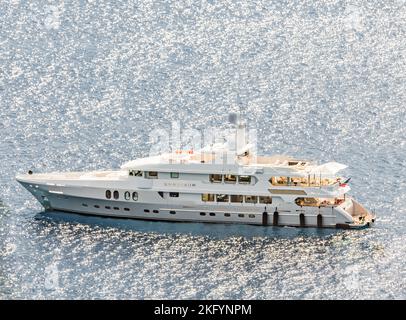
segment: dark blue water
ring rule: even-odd
[[[406,184],[405,112],[406,98],[406,1],[359,1],[356,5],[334,0],[324,4],[310,1],[229,1],[142,1],[128,3],[124,1],[62,1],[51,4],[47,1],[28,2],[15,0],[0,2],[0,298],[237,298],[328,299],[405,298]],[[151,146],[148,134],[155,129],[169,129],[172,121],[180,121],[183,128],[222,127],[229,109],[240,107],[250,126],[258,130],[259,150],[262,154],[285,153],[299,157],[341,162],[350,165],[345,174],[351,177],[352,195],[377,212],[378,218],[374,228],[358,231],[328,230],[150,222],[94,218],[58,213],[44,213],[33,197],[14,181],[15,175],[31,169],[37,172],[117,168],[124,162],[149,153]]]

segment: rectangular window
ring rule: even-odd
[[[272,185],[287,185],[288,183],[288,177],[282,177],[278,176],[280,177],[272,177],[271,180]]]
[[[242,203],[243,201],[243,196],[241,195],[232,195],[230,196],[231,202],[238,203]]]
[[[177,192],[170,192],[169,195],[171,197],[179,197],[179,193]]]
[[[177,172],[171,172],[170,174],[171,178],[179,178],[179,173]]]
[[[130,176],[142,176],[142,171],[134,170],[130,170],[129,173]]]
[[[217,198],[216,196],[217,202],[229,202],[229,195],[221,194],[217,194]]]
[[[154,171],[148,171],[150,172],[146,172],[146,178],[151,179],[157,179],[158,177],[158,172]]]
[[[234,183],[232,184],[236,183],[237,177],[234,175],[226,174],[228,175],[224,175],[224,182],[227,183]]]
[[[210,174],[210,182],[215,183],[221,183],[222,181],[222,175],[220,174]]]
[[[251,176],[239,176],[238,180],[240,184],[250,184],[251,182]]]
[[[213,202],[214,200],[214,194],[202,194],[202,201],[203,201],[207,202],[205,201]]]
[[[245,202],[248,203],[257,203],[257,198],[259,197],[255,196],[245,196]]]
[[[260,203],[271,204],[272,202],[272,198],[269,196],[259,196],[259,201]]]

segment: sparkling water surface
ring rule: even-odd
[[[406,185],[406,5],[405,1],[221,1],[33,1],[4,0],[0,4],[0,299],[76,299],[85,298],[142,299],[159,298],[314,299],[405,299]],[[150,131],[170,128],[172,121],[180,121],[182,129],[222,127],[227,120],[227,112],[240,108],[250,127],[258,129],[258,147],[261,154],[283,153],[303,158],[342,162],[348,165],[344,175],[351,177],[352,195],[378,214],[374,228],[357,231],[262,227],[252,226],[151,222],[89,217],[58,212],[45,213],[31,195],[15,182],[15,175],[30,170],[41,172],[118,168],[123,162],[148,154],[151,148]]]

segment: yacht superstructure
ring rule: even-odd
[[[223,143],[214,143],[196,151],[190,150],[177,150],[173,152],[139,159],[125,163],[119,170],[59,173],[31,173],[18,175],[16,179],[39,201],[46,210],[54,210],[102,216],[153,220],[222,223],[238,223],[271,226],[321,227],[340,228],[359,228],[370,226],[375,220],[375,216],[349,195],[350,187],[347,180],[336,174],[347,166],[334,162],[319,165],[313,162],[293,158],[286,156],[258,156],[252,152],[252,146],[247,139],[245,123],[237,116],[231,116],[231,121],[234,125],[231,138]]]

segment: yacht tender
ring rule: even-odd
[[[276,156],[264,157],[255,155],[247,138],[245,123],[237,117],[230,117],[234,125],[230,139],[223,143],[215,143],[196,151],[178,151],[139,159],[126,163],[118,170],[86,172],[52,173],[30,173],[16,176],[17,181],[30,191],[46,210],[57,210],[92,215],[154,220],[223,223],[240,223],[269,226],[326,227],[341,228],[359,228],[369,226],[374,222],[375,216],[347,194],[351,190],[347,180],[336,174],[347,166],[332,161],[321,165],[307,161],[284,156]]]

